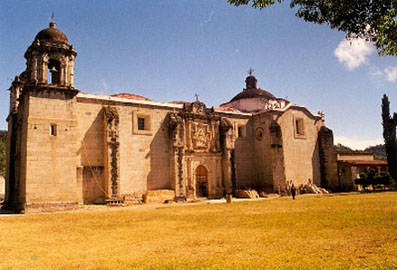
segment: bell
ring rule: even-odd
[[[50,68],[50,72],[58,72],[58,70],[54,67],[56,66],[54,66]]]

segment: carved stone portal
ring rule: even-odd
[[[232,124],[227,120],[223,119],[212,109],[206,108],[205,104],[199,101],[189,104],[185,104],[183,109],[179,113],[170,113],[168,123],[170,134],[171,159],[173,163],[172,168],[173,187],[175,190],[177,199],[199,196],[210,197],[219,197],[219,190],[226,190],[230,192],[231,186],[232,172],[230,158],[231,149],[235,146],[232,140]],[[197,179],[196,166],[191,165],[194,160],[202,169],[204,164],[209,168],[223,167],[222,173],[217,174],[208,169],[205,174],[205,181],[200,181],[204,179],[201,174]]]

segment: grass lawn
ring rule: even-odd
[[[397,269],[397,192],[358,195],[348,195],[298,196],[296,201],[286,198],[225,204],[170,206],[153,209],[120,208],[109,211],[53,213],[19,216],[0,216],[0,269],[157,269],[343,269]]]

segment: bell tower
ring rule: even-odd
[[[31,83],[39,85],[46,85],[60,87],[74,88],[74,62],[77,55],[73,45],[69,45],[69,41],[64,33],[56,28],[56,24],[53,20],[49,25],[49,27],[39,32],[36,36],[33,42],[27,50],[24,56],[27,60],[26,74],[28,83]]]
[[[82,190],[77,179],[76,157],[77,141],[77,122],[75,109],[79,90],[74,87],[74,64],[77,54],[64,33],[56,28],[56,23],[51,21],[48,28],[42,30],[37,34],[25,53],[26,63],[26,69],[20,75],[16,76],[10,88],[10,112],[7,119],[8,123],[7,154],[5,201],[5,208],[15,211],[33,210],[48,205],[52,207],[73,207],[82,201],[82,195],[75,190]]]

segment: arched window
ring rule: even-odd
[[[50,59],[48,65],[48,82],[52,84],[59,84],[60,82],[60,62],[54,59]],[[51,81],[50,79],[51,77]]]

